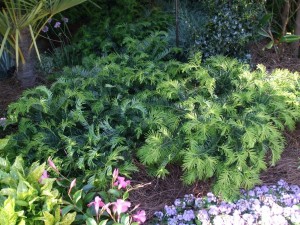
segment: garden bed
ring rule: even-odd
[[[131,198],[130,198],[134,205],[141,204],[140,208],[145,209],[147,213],[147,217],[151,218],[154,212],[162,209],[167,204],[172,204],[175,199],[183,197],[186,194],[192,194],[198,197],[206,195],[210,190],[211,181],[199,182],[191,186],[184,186],[181,180],[182,173],[180,167],[174,166],[170,167],[170,175],[164,180],[159,179],[148,176],[144,167],[137,162],[135,164],[139,167],[140,172],[134,174],[132,178],[132,183],[135,187],[131,194]],[[286,147],[279,162],[274,167],[269,167],[267,171],[262,174],[261,177],[263,184],[269,185],[276,184],[278,180],[283,179],[290,184],[300,185],[300,173],[298,170],[300,154],[299,150],[300,146],[299,142],[300,136],[300,128],[299,124],[294,132],[285,132],[286,142]],[[264,43],[252,45],[253,64],[264,63],[268,70],[272,70],[276,68],[286,68],[292,71],[300,71],[300,60],[295,58],[291,58],[290,51],[287,45],[285,53],[280,60],[273,50],[263,51],[261,49]],[[12,79],[0,80],[0,96],[2,96],[0,100],[0,116],[4,116],[8,104],[18,99],[22,92],[22,90],[12,77]],[[2,137],[6,134],[2,133],[0,137]]]

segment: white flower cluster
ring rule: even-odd
[[[248,191],[242,190],[240,199],[231,203],[223,201],[215,196],[211,193],[208,193],[204,198],[197,198],[192,195],[187,195],[182,199],[176,199],[173,206],[165,206],[164,212],[159,211],[154,214],[156,224],[160,225],[164,224],[173,225],[201,224],[206,225],[251,225],[266,224],[279,225],[300,224],[300,188],[296,185],[288,185],[285,181],[281,180],[276,185],[256,187]]]

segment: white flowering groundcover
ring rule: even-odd
[[[198,198],[192,195],[187,195],[182,199],[176,199],[173,205],[169,206],[165,206],[164,210],[156,212],[152,224],[161,225],[165,224],[172,225],[185,225],[189,224],[198,225],[266,225],[287,225],[291,224],[296,225],[300,224],[300,188],[296,185],[288,185],[284,180],[280,180],[277,185],[265,186],[258,186],[248,191],[242,190],[240,200],[231,203],[223,201],[209,192],[206,197],[202,197]]]

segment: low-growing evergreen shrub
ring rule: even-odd
[[[285,128],[293,129],[296,121],[299,120],[299,75],[280,70],[268,74],[262,66],[252,73],[247,65],[240,63],[236,60],[219,56],[208,59],[204,65],[201,61],[201,54],[197,54],[185,64],[169,58],[175,49],[169,49],[164,33],[154,33],[142,41],[131,38],[124,39],[124,54],[113,54],[100,58],[85,58],[84,67],[67,68],[61,78],[49,88],[39,87],[25,92],[20,99],[9,107],[7,124],[18,124],[18,132],[7,137],[9,144],[0,152],[11,159],[21,152],[29,163],[50,156],[56,159],[61,171],[65,174],[75,173],[98,185],[104,185],[108,172],[118,165],[124,175],[135,169],[131,162],[132,156],[137,156],[141,162],[149,168],[150,173],[163,177],[168,173],[166,166],[172,162],[181,165],[184,171],[183,180],[189,184],[198,180],[214,177],[214,191],[228,198],[236,196],[241,188],[250,188],[259,182],[259,173],[266,168],[269,162],[274,165],[279,158],[284,146],[284,138],[282,133]]]
[[[89,25],[85,25],[81,27],[74,37],[74,41],[73,46],[79,56],[88,56],[91,54],[99,56],[106,56],[113,52],[123,52],[124,48],[124,39],[131,38],[142,40],[153,32],[160,31],[166,31],[169,24],[172,20],[172,16],[168,13],[164,12],[158,7],[152,7],[148,5],[143,5],[143,1],[138,3],[136,0],[127,0],[128,4],[126,1],[117,1],[118,3],[114,5],[111,5],[111,8],[106,10],[101,10],[101,12]],[[97,19],[101,17],[101,20]]]

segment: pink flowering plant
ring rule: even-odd
[[[69,183],[67,195],[65,196],[64,201],[65,206],[61,212],[64,215],[70,212],[76,212],[77,214],[76,218],[73,224],[101,225],[108,225],[112,224],[117,225],[138,225],[144,223],[146,220],[146,214],[144,210],[137,210],[138,206],[133,207],[130,201],[128,201],[129,193],[131,188],[130,184],[130,180],[128,180],[124,177],[120,176],[118,168],[111,173],[112,179],[110,187],[107,191],[100,191],[91,184],[85,185],[81,183],[77,184],[76,179],[70,180],[62,176],[62,178],[57,182],[64,187],[66,179]],[[60,174],[58,170],[52,161],[53,160],[48,160],[50,167],[58,174]]]

